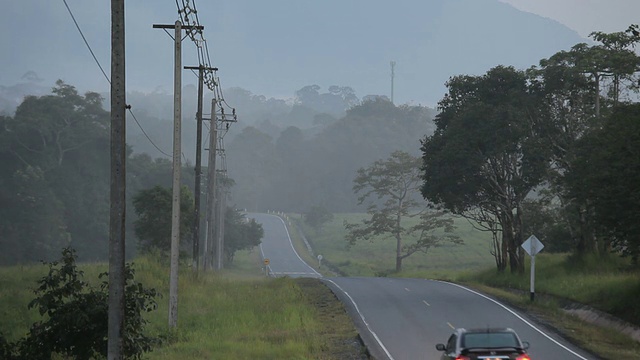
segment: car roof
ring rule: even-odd
[[[489,328],[470,328],[472,329],[460,328],[456,329],[456,332],[460,334],[467,333],[490,333],[509,332],[514,333],[516,332],[512,329],[507,327],[497,327],[491,328],[487,327]]]

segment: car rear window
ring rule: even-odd
[[[518,347],[519,345],[515,334],[507,332],[494,332],[490,333],[467,333],[462,336],[462,347],[467,348],[486,347],[490,347],[494,348],[499,347]]]

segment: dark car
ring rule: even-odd
[[[436,349],[444,352],[440,360],[496,360],[500,359],[521,360],[532,360],[526,352],[530,343],[521,341],[515,331],[509,328],[501,328],[467,329],[461,328],[455,330],[448,340],[446,344],[437,344]]]

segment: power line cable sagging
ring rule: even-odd
[[[68,5],[66,0],[62,0],[71,17],[74,23],[84,42],[92,56],[98,67],[102,73],[108,83],[111,84],[111,81],[97,58],[90,45],[79,25],[72,11]],[[151,139],[140,123],[131,109],[131,105],[127,105],[127,109],[137,125],[140,129],[148,141],[162,154],[170,158],[173,157],[159,148]]]

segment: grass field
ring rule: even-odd
[[[371,242],[364,241],[350,247],[344,239],[346,232],[343,222],[354,223],[359,223],[365,218],[366,214],[335,214],[333,220],[324,225],[319,232],[305,225],[298,215],[290,215],[297,225],[302,227],[305,234],[312,244],[314,251],[349,276],[370,276],[390,274],[395,268],[395,239],[389,238],[381,238]],[[446,245],[431,249],[426,253],[415,253],[403,261],[403,272],[408,274],[428,272],[437,275],[438,273],[447,274],[453,271],[491,267],[494,263],[494,258],[490,253],[491,235],[474,229],[466,219],[456,218],[455,222],[457,235],[464,241],[464,245]],[[413,225],[408,221],[407,227]],[[408,243],[413,239],[407,239]]]
[[[365,353],[357,339],[357,333],[344,308],[327,287],[315,279],[270,279],[261,275],[258,251],[238,253],[234,265],[220,274],[205,273],[195,277],[187,264],[181,267],[178,306],[178,330],[168,331],[168,266],[160,261],[148,258],[135,259],[136,281],[143,283],[145,287],[158,289],[165,297],[158,299],[159,309],[146,315],[150,322],[146,329],[150,335],[164,339],[164,344],[144,356],[148,359],[327,359],[360,358]],[[37,312],[27,309],[28,302],[32,299],[37,280],[46,274],[47,268],[41,265],[0,268],[0,331],[12,342],[24,336],[32,323],[41,319]],[[84,280],[91,281],[106,268],[106,264],[82,264],[78,267],[85,272]]]

